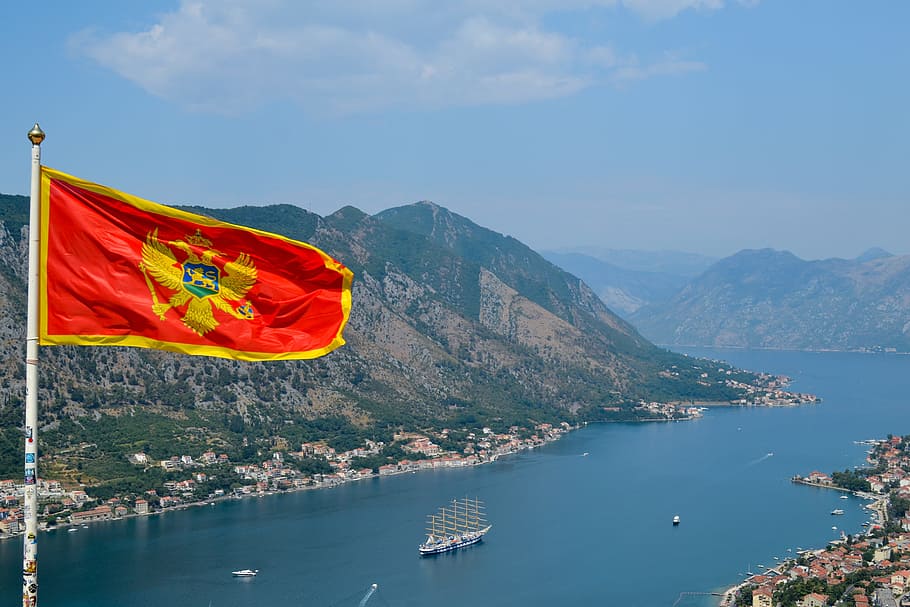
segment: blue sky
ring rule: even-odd
[[[88,0],[81,2],[18,3],[5,7],[0,40],[0,193],[28,193],[29,145],[25,135],[36,119],[49,135],[41,150],[46,165],[162,203],[220,206],[290,202],[325,216],[348,203],[369,212],[428,199],[539,249],[591,246],[655,250],[672,249],[724,256],[743,248],[774,247],[808,258],[851,257],[874,245],[901,254],[910,254],[910,44],[906,36],[910,2],[823,0],[403,0],[131,2]]]

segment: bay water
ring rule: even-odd
[[[330,489],[234,500],[159,515],[93,524],[72,534],[60,529],[39,536],[39,604],[49,607],[274,606],[423,606],[504,605],[713,606],[720,600],[712,594],[804,548],[821,547],[844,531],[856,534],[868,517],[859,498],[839,499],[839,493],[790,483],[792,475],[841,470],[862,464],[867,447],[853,441],[910,433],[910,357],[900,355],[692,349],[687,354],[723,359],[747,369],[791,375],[793,390],[819,394],[822,404],[792,408],[711,408],[702,419],[687,422],[589,425],[546,447],[505,457],[493,464],[468,469],[422,472],[357,482]],[[493,528],[482,544],[432,558],[417,557],[427,515],[452,499],[465,496],[483,499]],[[21,537],[0,542],[0,601],[18,605],[21,587]],[[232,578],[232,569],[260,569],[256,578]],[[829,514],[835,508],[845,509],[843,517]],[[682,519],[678,528],[671,524],[674,514]],[[367,597],[374,582],[379,589]]]

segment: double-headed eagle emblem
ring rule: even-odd
[[[142,248],[142,261],[138,266],[144,275],[151,294],[153,312],[163,321],[168,310],[187,306],[182,319],[186,326],[201,336],[216,328],[219,324],[214,315],[214,307],[237,319],[248,320],[254,318],[254,309],[244,298],[257,279],[257,269],[247,253],[240,253],[235,261],[224,263],[221,269],[215,262],[215,257],[223,254],[212,248],[212,242],[203,237],[200,230],[182,240],[170,241],[166,244],[158,240],[158,228],[148,233]],[[149,275],[160,285],[166,289],[174,291],[166,303],[159,301],[156,290]],[[183,252],[185,259],[180,263],[170,245]],[[232,307],[231,301],[236,302],[238,306]]]

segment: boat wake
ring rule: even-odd
[[[748,465],[751,466],[755,465],[764,461],[768,459],[774,455],[773,452],[769,452],[757,459],[750,462],[749,463]]]
[[[359,603],[357,607],[364,607],[367,603],[370,598],[375,592],[378,588],[378,584],[373,583],[370,588],[366,594]]]

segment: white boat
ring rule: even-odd
[[[835,509],[831,511],[831,515],[842,515],[844,514],[844,510],[842,509]]]
[[[674,526],[678,526],[680,523],[680,517],[677,515],[675,515],[672,520],[672,522]]]
[[[257,575],[259,569],[255,570],[247,569],[241,569],[243,570],[232,571],[232,575],[236,577],[253,577]]]
[[[848,497],[847,495],[841,495],[840,498],[841,499],[845,500],[849,498]]]
[[[69,528],[68,531],[69,533],[73,533],[78,531],[78,528]]]

